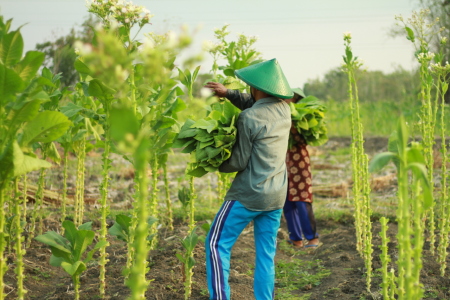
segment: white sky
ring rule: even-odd
[[[395,23],[394,16],[400,14],[408,18],[417,6],[417,0],[279,0],[225,0],[134,0],[134,4],[143,5],[155,15],[150,26],[144,27],[144,32],[154,31],[160,33],[170,30],[178,31],[182,24],[188,25],[192,30],[200,27],[194,38],[193,51],[199,51],[204,40],[214,40],[213,30],[229,23],[230,39],[235,39],[237,34],[254,35],[259,37],[256,47],[263,55],[264,59],[277,58],[288,80],[292,87],[301,87],[309,79],[321,78],[326,72],[341,65],[344,50],[342,34],[348,31],[352,33],[353,54],[363,59],[368,70],[393,71],[398,65],[410,71],[416,66],[412,57],[413,45],[403,37],[392,38],[388,36],[388,31]],[[6,19],[13,18],[13,29],[26,24],[21,30],[25,43],[26,50],[33,50],[36,44],[68,33],[71,27],[80,25],[88,15],[85,0],[0,0],[0,14]],[[211,58],[205,57],[201,72],[208,72],[211,68]]]

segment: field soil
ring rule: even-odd
[[[378,217],[374,217],[373,230],[373,269],[375,274],[369,292],[366,287],[366,271],[364,262],[356,250],[355,228],[350,214],[343,214],[338,217],[325,217],[317,211],[319,207],[338,211],[348,206],[341,204],[350,203],[344,195],[350,188],[351,183],[348,171],[350,162],[336,158],[333,153],[338,149],[348,145],[347,139],[333,139],[326,145],[311,150],[313,173],[317,175],[312,180],[322,186],[333,185],[345,188],[345,192],[338,191],[333,195],[333,189],[324,189],[324,193],[315,195],[317,226],[320,236],[321,246],[314,250],[294,249],[286,243],[288,235],[284,219],[282,219],[278,237],[277,261],[291,262],[295,260],[316,261],[325,269],[330,271],[329,275],[313,283],[298,287],[291,291],[291,296],[283,299],[382,299],[380,286],[381,276],[376,270],[381,267],[379,246],[381,242],[379,235],[380,228]],[[186,235],[188,227],[181,219],[175,219],[175,230],[170,232],[166,227],[159,228],[158,245],[148,256],[149,270],[147,278],[150,282],[145,298],[155,300],[169,300],[184,299],[183,270],[182,265],[174,254],[184,252],[179,239]],[[48,247],[34,240],[30,248],[26,249],[25,262],[25,287],[28,291],[25,299],[74,299],[74,293],[71,278],[60,268],[53,267],[48,264],[51,253]],[[243,232],[233,248],[229,281],[233,300],[253,300],[253,270],[255,258],[252,223]],[[122,271],[126,261],[126,244],[110,236],[111,245],[107,248],[108,254],[106,299],[125,300],[130,293],[124,282]],[[421,281],[425,289],[425,299],[450,299],[450,271],[448,267],[446,277],[439,276],[440,264],[436,262],[437,258],[430,251],[429,241],[426,241],[423,254],[424,261],[421,276]],[[205,272],[205,254],[203,242],[199,242],[195,249],[195,265],[191,299],[204,300],[208,299]],[[80,299],[99,299],[99,267],[94,259],[81,277]],[[6,299],[16,299],[15,255],[11,252],[7,258],[9,267],[5,277],[5,292],[9,294]],[[50,230],[59,231],[59,209],[48,207],[49,215],[44,221],[45,231]],[[396,238],[397,228],[393,216],[389,225],[388,237],[392,240],[389,244],[389,253],[394,261],[396,256]],[[374,198],[388,198],[395,194],[395,182],[390,181],[377,191]],[[371,142],[373,152],[384,150],[387,139],[378,139]],[[95,184],[90,184],[91,175],[86,182],[87,190],[96,190]],[[314,269],[297,275],[300,276],[314,276]],[[94,229],[99,229],[99,224],[96,219],[85,219],[93,222]],[[276,293],[279,300],[281,291],[280,282],[277,282]],[[203,237],[206,233],[199,229],[198,234]],[[87,209],[95,210],[95,204]],[[450,266],[450,257],[446,263]],[[205,221],[198,221],[200,225]]]

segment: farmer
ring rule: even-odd
[[[247,224],[254,220],[254,236],[256,252],[256,262],[254,274],[254,295],[257,300],[268,300],[274,297],[276,238],[288,186],[288,180],[285,159],[291,121],[289,104],[279,98],[293,98],[293,93],[277,61],[273,59],[235,71],[235,75],[250,86],[251,95],[238,93],[240,91],[228,90],[220,83],[209,82],[205,87],[210,88],[218,97],[227,97],[234,105],[242,110],[237,123],[238,135],[230,158],[219,167],[220,172],[238,172],[211,227],[205,242],[207,277],[210,299],[230,299],[230,288],[228,282],[231,252],[232,247]]]
[[[289,177],[289,186],[286,201],[283,209],[289,233],[289,242],[296,248],[304,247],[313,249],[319,247],[319,236],[316,230],[316,224],[312,206],[312,179],[309,154],[306,142],[302,135],[292,126],[291,134],[295,142],[287,152],[286,161]],[[293,89],[294,97],[285,101],[289,103],[293,102],[295,103],[305,97],[304,92],[299,88]],[[303,242],[302,235],[309,241],[306,245]]]

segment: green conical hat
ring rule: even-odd
[[[240,79],[249,85],[261,91],[279,98],[288,99],[293,97],[294,93],[290,87],[281,68],[276,59],[272,59],[267,61],[252,65],[235,71],[235,75]]]
[[[300,88],[293,88],[292,91],[296,94],[303,98],[305,98],[306,97],[303,90]]]

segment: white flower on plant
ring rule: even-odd
[[[77,55],[86,55],[91,53],[92,51],[92,46],[89,44],[84,43],[78,40],[76,41],[75,41],[74,45],[73,45],[76,50],[77,48]]]
[[[128,11],[126,7],[122,7],[121,12],[123,13],[127,13]]]
[[[111,29],[115,29],[119,27],[119,23],[116,19],[115,16],[109,15],[111,16],[108,16],[106,20],[109,24],[109,26]]]
[[[128,18],[127,18],[123,21],[128,24],[129,22],[130,24],[130,19]]]
[[[343,33],[344,39],[351,39],[351,32],[345,32]]]
[[[435,54],[431,52],[427,52],[425,53],[423,52],[418,54],[417,58],[419,62],[425,62],[430,61],[434,58]]]
[[[144,49],[151,48],[149,49],[153,49],[155,46],[154,40],[150,38],[146,38],[145,40],[144,38],[143,45]]]
[[[214,49],[215,46],[213,42],[209,40],[205,40],[207,41],[203,41],[202,45],[202,49],[205,51],[209,51],[213,49]]]
[[[403,22],[404,20],[402,15],[395,15],[395,20],[397,20]]]

